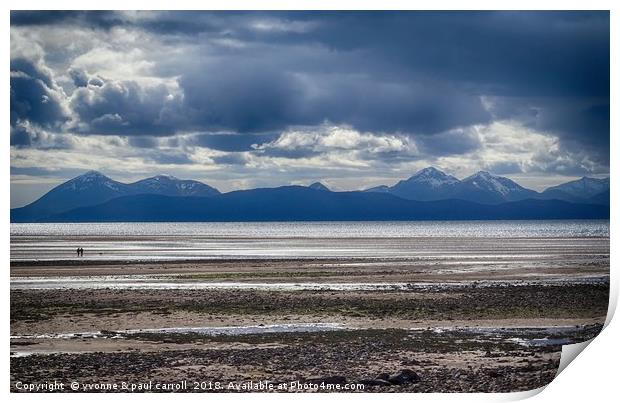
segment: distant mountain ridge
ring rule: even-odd
[[[400,181],[392,187],[383,185],[364,190],[368,192],[375,192],[388,193],[410,200],[429,201],[449,199],[458,199],[487,204],[495,204],[528,199],[556,199],[565,201],[586,203],[594,201],[598,203],[609,204],[608,198],[605,203],[604,192],[609,190],[609,178],[599,179],[585,177],[581,179],[549,188],[541,193],[523,187],[509,178],[495,175],[485,171],[480,171],[470,176],[460,180],[433,167],[428,167],[417,172],[408,179]],[[590,199],[598,194],[597,199]]]
[[[192,180],[182,180],[170,175],[157,175],[157,176],[141,180],[128,185],[135,194],[157,194],[169,196],[195,196],[200,197],[216,195],[220,193],[218,190],[201,182]]]
[[[118,197],[141,194],[154,194],[170,196],[212,196],[220,193],[217,189],[197,181],[189,180],[181,180],[168,175],[160,175],[127,184],[116,181],[96,171],[89,171],[54,188],[37,200],[24,207],[11,210],[11,220],[26,221],[58,213],[80,207],[99,204]]]
[[[609,178],[598,179],[596,178],[583,177],[580,179],[564,183],[556,186],[549,187],[542,192],[542,195],[547,198],[554,198],[571,201],[586,201],[595,198],[600,200],[604,200],[606,194],[608,194],[610,190],[610,182]],[[607,196],[607,203],[609,203],[609,196]]]
[[[456,219],[543,218],[605,218],[609,216],[609,179],[584,178],[549,188],[541,193],[525,188],[510,179],[482,171],[461,180],[429,166],[392,186],[380,186],[362,191],[334,192],[318,181],[306,187],[294,186],[236,191],[222,194],[215,188],[194,180],[182,180],[169,175],[159,175],[128,184],[116,181],[96,171],[89,171],[56,187],[34,202],[24,207],[11,210],[11,222],[78,221],[86,219],[114,221],[115,217],[134,222],[128,214],[122,215],[122,210],[144,219],[159,221],[164,217],[173,221],[183,220],[196,221],[200,218],[218,221],[243,217],[249,220],[268,220],[272,217],[285,220],[323,219],[327,220],[368,219]],[[149,202],[160,206],[157,215],[144,216],[153,209]],[[276,196],[268,205],[262,205],[263,201]],[[283,210],[279,213],[272,209],[279,205]],[[233,203],[224,207],[218,203]],[[234,205],[237,212],[230,210]]]
[[[462,199],[487,203],[499,203],[509,201],[517,201],[532,198],[536,198],[537,192],[523,187],[511,180],[504,177],[493,175],[485,171],[481,171],[462,180],[458,186],[459,188],[454,196]]]
[[[485,220],[502,219],[506,220],[567,219],[605,219],[609,217],[609,207],[600,205],[577,204],[556,200],[536,200],[532,199],[494,205],[483,205],[462,200],[444,200],[428,202],[406,200],[389,194],[368,192],[331,192],[300,186],[285,186],[277,188],[268,188],[229,192],[211,197],[175,197],[147,194],[120,197],[98,205],[79,208],[43,218],[41,222],[140,222],[144,221],[163,222],[246,221],[302,221],[417,220]]]

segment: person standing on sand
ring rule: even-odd
[[[77,256],[80,257],[80,248],[78,247],[76,251],[77,252]]]
[[[84,251],[84,249],[80,247],[80,256],[83,257]]]

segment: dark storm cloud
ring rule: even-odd
[[[336,79],[324,84],[325,96],[316,100],[317,115],[326,117],[330,121],[340,124],[349,124],[362,131],[434,134],[456,127],[490,122],[490,116],[483,106],[479,97],[458,91],[451,87],[435,83],[425,84],[413,81],[409,82],[383,82],[363,81],[347,78]]]
[[[543,109],[538,120],[538,127],[543,130],[550,130],[565,133],[565,137],[571,139],[578,140],[598,148],[609,148],[609,140],[610,124],[609,119],[610,107],[608,102],[598,102],[594,101],[585,103],[578,102],[577,104],[566,102],[556,108]]]
[[[361,132],[396,133],[411,137],[428,158],[469,153],[483,145],[466,128],[499,120],[512,120],[541,132],[558,136],[562,146],[574,151],[587,151],[597,163],[609,164],[609,12],[266,12],[172,12],[11,12],[11,26],[46,29],[51,26],[101,30],[110,35],[113,26],[140,31],[146,43],[176,44],[174,57],[156,57],[144,52],[152,77],[176,80],[179,93],[170,94],[166,86],[101,78],[97,70],[48,70],[40,63],[16,57],[12,60],[11,95],[11,124],[24,120],[46,128],[58,127],[68,119],[63,100],[76,120],[67,130],[84,134],[116,134],[126,136],[167,136],[190,132],[230,132],[234,135],[207,135],[194,138],[195,145],[223,151],[250,151],[259,134],[280,133],[299,126],[315,127],[326,124],[349,126]],[[297,159],[326,151],[263,148],[252,152]],[[70,77],[77,89],[65,96],[55,84],[54,76]],[[17,129],[11,131],[11,143],[25,148],[33,139]],[[155,148],[154,139],[130,142],[131,147]],[[573,166],[583,166],[583,161],[572,161]],[[396,158],[391,150],[384,158]],[[483,99],[492,98],[491,108]],[[546,162],[540,167],[557,166]]]
[[[436,156],[463,154],[474,151],[479,148],[482,144],[478,136],[470,130],[455,130],[430,136],[415,136],[416,143],[423,153]]]
[[[217,156],[212,158],[214,162],[218,164],[231,165],[244,165],[247,161],[243,155],[239,153],[231,153],[221,156]]]
[[[108,30],[115,27],[139,28],[152,33],[166,35],[194,35],[205,32],[211,32],[215,33],[225,31],[232,26],[236,28],[245,21],[246,17],[257,13],[240,11],[212,12],[190,11],[152,11],[142,12],[135,16],[133,12],[128,13],[116,11],[79,11],[70,10],[66,11],[11,11],[11,26],[71,25]]]
[[[221,151],[233,152],[248,151],[254,150],[254,145],[260,146],[262,144],[270,142],[274,140],[278,137],[278,134],[255,135],[256,134],[201,134],[190,137],[192,138],[187,142],[191,145],[195,145]]]
[[[20,121],[10,128],[10,145],[17,148],[36,147],[42,149],[71,149],[73,146],[70,136],[61,134],[54,134],[46,132],[38,126],[27,122]]]
[[[15,127],[11,127],[10,132],[10,145],[18,147],[26,147],[32,145],[33,141],[32,137],[33,133],[32,133],[22,126]]]
[[[229,54],[222,66],[208,66],[207,71],[193,70],[183,75],[180,82],[187,92],[186,106],[198,112],[203,125],[241,131],[279,130],[288,125],[317,124],[324,120],[352,125],[361,130],[374,130],[437,133],[456,127],[488,122],[490,118],[481,106],[477,97],[483,95],[555,98],[557,105],[576,97],[609,98],[609,16],[608,12],[467,12],[368,12],[348,13],[322,12],[318,13],[276,13],[272,15],[258,14],[254,20],[271,17],[284,22],[316,22],[319,28],[297,33],[284,30],[253,31],[239,28],[231,17],[230,37],[261,45],[278,45],[263,56],[246,57],[252,50]],[[587,142],[594,131],[607,139],[609,114],[602,108],[596,108],[600,113],[574,113],[569,120],[553,119],[553,110],[546,113],[551,117],[541,128],[572,138],[575,131]],[[333,53],[324,60],[319,54],[315,63],[304,58],[302,67],[295,63],[297,46],[323,44]],[[237,20],[247,23],[248,14],[239,14]],[[294,71],[301,71],[306,75],[303,81]],[[517,110],[506,118],[520,118]],[[323,74],[340,70],[349,74]],[[208,77],[218,77],[216,84]],[[274,61],[265,65],[265,59]]]
[[[73,81],[73,84],[77,87],[84,87],[88,86],[89,81],[89,77],[88,76],[84,70],[76,69],[70,69],[69,71],[69,75]]]
[[[247,25],[258,18],[265,19],[275,18],[289,20],[304,19],[304,13],[296,13],[273,11],[144,11],[140,13],[116,11],[76,11],[72,10],[60,11],[26,11],[16,10],[11,12],[11,26],[20,26],[59,25],[57,24],[84,26],[90,28],[108,29],[116,26],[137,27],[156,34],[169,34],[192,35],[205,32],[219,32],[231,36],[247,39],[252,38],[273,37],[274,35],[267,33],[260,34]]]
[[[164,85],[149,87],[144,87],[133,81],[109,81],[102,81],[100,86],[78,87],[71,96],[70,104],[72,109],[87,126],[77,130],[87,133],[119,135],[167,135],[174,134],[177,129],[175,125],[181,118],[181,114],[178,110],[178,100],[172,96]]]
[[[609,91],[609,12],[373,12],[340,14],[329,12],[324,14],[321,29],[314,33],[315,38],[336,50],[363,50],[403,68],[404,75],[411,72],[467,85],[477,92],[519,95],[607,95]]]
[[[181,12],[159,12],[151,18],[127,19],[120,14],[115,17],[105,14],[90,16],[95,21],[116,21],[125,25],[133,25],[157,34],[182,33],[186,34],[211,33],[210,38],[237,39],[254,45],[263,44],[279,46],[320,44],[336,52],[359,52],[367,57],[363,65],[351,66],[354,70],[373,68],[376,75],[397,75],[401,77],[419,75],[471,85],[478,93],[482,88],[486,94],[539,95],[603,95],[609,93],[609,12],[426,12],[422,11],[312,12]],[[256,29],[256,24],[261,22],[268,27],[270,23],[274,28]],[[295,29],[295,24],[308,24],[309,29]]]
[[[195,163],[185,153],[179,152],[160,152],[158,153],[154,153],[149,156],[150,160],[156,163],[162,164],[179,165],[183,165]]]
[[[20,167],[10,166],[10,175],[21,175],[42,176],[46,176],[54,173],[54,171],[45,168],[33,167]]]
[[[515,119],[526,126],[542,132],[549,132],[557,134],[563,145],[570,149],[579,151],[585,148],[596,154],[596,159],[605,164],[609,164],[610,128],[610,110],[608,98],[573,97],[566,98],[548,97],[541,98],[503,97],[492,100],[491,113],[498,119]]]
[[[240,65],[225,63],[215,67],[196,69],[182,76],[179,82],[184,91],[184,106],[189,113],[193,124],[213,130],[231,130],[239,132],[262,132],[282,129],[291,124],[309,124],[311,118],[302,111],[304,94],[302,86],[290,73],[271,67]]]
[[[13,11],[11,25],[64,24],[81,24],[93,27],[120,25],[139,27],[156,34],[211,32],[210,38],[234,38],[254,45],[261,43],[277,46],[320,44],[336,52],[359,52],[367,56],[365,66],[352,66],[354,71],[372,66],[382,69],[373,73],[406,76],[423,74],[430,77],[483,87],[485,93],[521,95],[579,94],[584,95],[606,95],[609,91],[609,12],[452,12],[394,11],[340,12],[147,12],[142,18],[130,18],[119,12],[74,12],[52,11],[47,12]],[[286,25],[297,24],[315,24],[304,30],[286,29]],[[255,24],[262,21],[273,24],[277,29],[256,29]],[[374,60],[385,61],[383,66]],[[285,26],[280,30],[277,24]]]
[[[156,138],[149,136],[132,136],[128,138],[128,142],[132,147],[141,148],[155,148],[159,146],[159,143]]]
[[[514,162],[499,162],[488,165],[486,169],[491,172],[498,175],[506,175],[513,174],[522,173],[522,168],[518,163]]]
[[[21,58],[11,60],[10,93],[10,107],[11,125],[15,126],[19,120],[29,121],[47,128],[52,128],[69,119],[68,115],[61,104],[63,95],[55,84],[50,73],[35,62]]]
[[[102,87],[104,84],[105,83],[103,79],[99,77],[93,77],[89,79],[88,84],[94,86],[98,87]]]
[[[67,10],[45,11],[17,11],[11,11],[11,26],[26,26],[49,25],[63,24],[70,25],[82,25],[91,27],[108,28],[126,23],[119,14],[113,11],[83,11]]]
[[[11,72],[21,73],[29,78],[33,80],[39,80],[42,84],[51,89],[54,85],[52,75],[50,71],[43,68],[35,61],[22,58],[15,58],[11,59],[10,68]]]
[[[297,125],[317,125],[327,121],[338,124],[349,124],[360,130],[435,133],[459,126],[489,122],[490,116],[484,109],[479,98],[440,84],[425,84],[414,82],[377,82],[369,78],[328,75],[302,78],[277,66],[262,63],[217,64],[189,72],[181,77],[180,84],[184,91],[184,105],[192,124],[209,129],[256,133],[281,130]]]

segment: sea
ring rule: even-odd
[[[11,261],[47,261],[77,259],[76,248],[84,248],[83,260],[122,261],[165,261],[215,259],[284,259],[307,258],[403,258],[412,259],[435,256],[450,257],[484,258],[513,255],[535,259],[537,253],[548,255],[555,250],[563,256],[590,255],[598,250],[603,254],[609,254],[609,220],[540,220],[536,221],[430,221],[358,222],[292,222],[154,223],[40,223],[10,224]]]

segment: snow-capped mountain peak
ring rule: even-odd
[[[417,172],[408,179],[399,181],[397,184],[387,189],[380,190],[376,188],[371,191],[387,191],[399,197],[416,200],[435,200],[444,198],[452,192],[453,188],[461,182],[458,179],[432,167],[427,167]]]
[[[454,184],[459,182],[458,179],[439,170],[433,167],[427,167],[417,172],[405,182],[410,182],[425,183],[433,187],[438,187],[444,185],[449,185]]]
[[[483,203],[497,203],[520,200],[528,198],[535,198],[539,193],[525,188],[508,178],[492,174],[486,171],[480,171],[462,180],[447,174],[433,167],[428,167],[417,172],[408,179],[400,181],[392,187],[377,187],[366,190],[372,192],[386,192],[405,199],[425,201],[447,199],[460,199]]]
[[[109,188],[113,190],[119,190],[119,184],[103,174],[97,171],[91,170],[65,183],[66,188],[78,191],[86,190],[96,186],[104,186]]]
[[[203,183],[196,181],[179,179],[171,175],[161,174],[156,176],[144,179],[131,185],[143,192],[153,192],[161,194],[176,195],[192,195],[200,193],[211,193],[218,192]]]
[[[136,184],[152,189],[157,189],[178,186],[179,179],[178,179],[173,176],[164,174],[153,176],[136,182]]]
[[[512,192],[525,190],[515,182],[505,177],[494,175],[486,171],[480,171],[476,173],[464,179],[463,178],[463,183],[469,184],[479,189],[495,192],[499,193],[504,196]]]
[[[109,179],[108,177],[101,173],[97,171],[93,170],[89,170],[83,174],[78,176],[72,180],[78,181],[85,182],[97,180],[104,180]]]
[[[320,182],[315,182],[311,184],[308,187],[316,190],[329,191],[331,190],[326,186]]]

